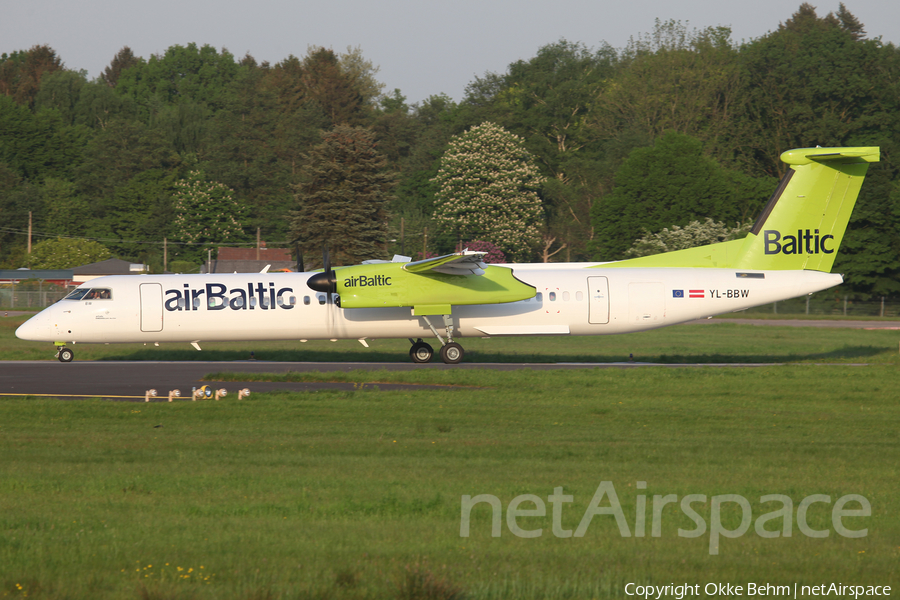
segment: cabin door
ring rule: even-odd
[[[605,324],[609,323],[609,302],[608,281],[607,277],[599,276],[592,276],[587,278],[588,282],[589,320],[589,324]]]
[[[140,285],[141,304],[141,332],[160,332],[163,328],[163,297],[161,284],[155,283],[146,283]]]

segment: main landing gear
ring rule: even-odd
[[[457,364],[464,358],[464,351],[461,345],[452,340],[452,335],[453,327],[450,315],[443,315],[444,324],[446,329],[447,339],[446,343],[426,316],[422,317],[437,338],[441,344],[440,355],[442,361],[447,364]],[[431,361],[434,353],[433,348],[427,343],[420,338],[414,341],[410,338],[409,340],[412,345],[409,353],[411,358],[414,363],[427,363]]]
[[[74,352],[70,349],[64,346],[59,346],[57,353],[56,358],[61,362],[67,363],[72,361],[74,357]]]

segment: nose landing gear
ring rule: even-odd
[[[74,357],[74,352],[70,349],[64,346],[59,346],[57,352],[56,358],[61,362],[67,363],[72,361]]]

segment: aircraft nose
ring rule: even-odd
[[[53,333],[48,316],[43,313],[39,313],[25,322],[16,330],[15,334],[19,339],[31,341],[52,341]]]

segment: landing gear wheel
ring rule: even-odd
[[[60,362],[68,363],[72,361],[74,357],[74,354],[72,350],[64,347],[59,350],[57,357]]]
[[[431,361],[434,353],[433,348],[428,344],[420,340],[413,344],[409,352],[410,357],[414,363],[427,363]]]
[[[441,348],[440,353],[442,361],[447,364],[457,364],[463,359],[464,351],[462,347],[457,342],[450,342]]]

